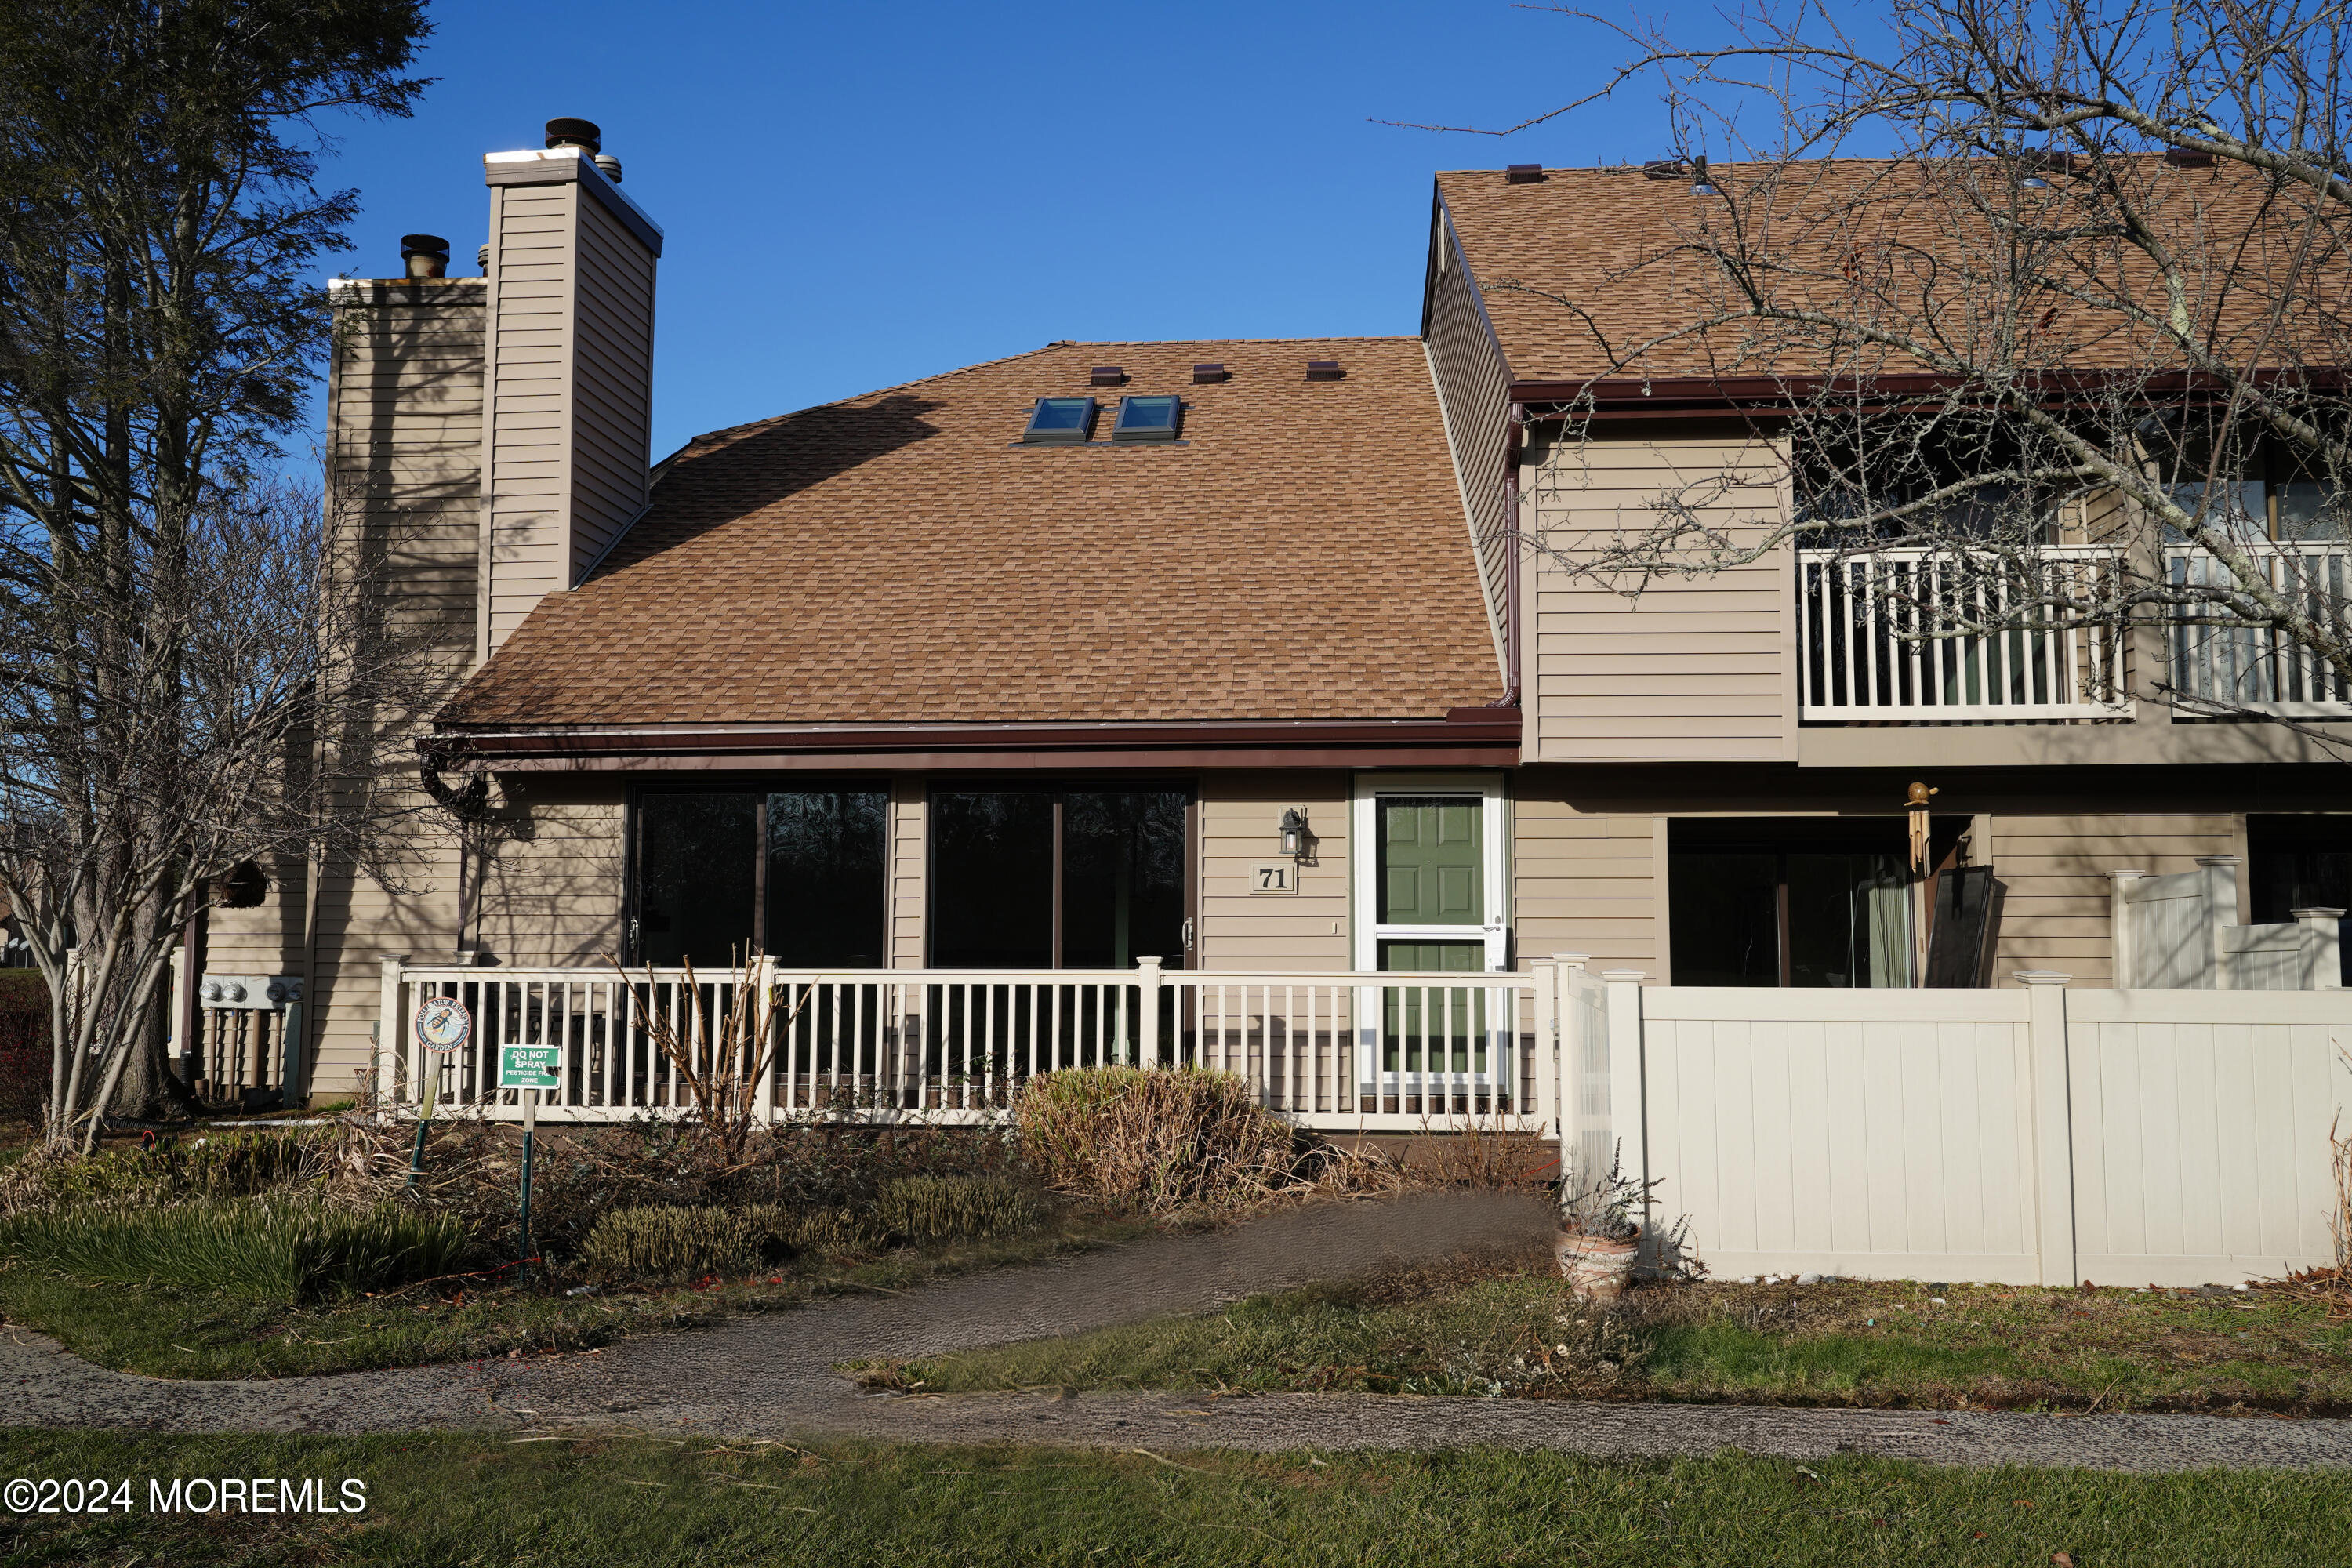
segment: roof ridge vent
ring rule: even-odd
[[[1310,360],[1307,366],[1307,379],[1310,381],[1338,381],[1344,378],[1344,371],[1339,360]]]
[[[1547,179],[1543,165],[1538,163],[1507,164],[1506,172],[1507,182],[1511,184],[1541,183]]]
[[[1129,379],[1119,365],[1097,365],[1091,368],[1090,385],[1097,387],[1108,387],[1125,384]]]
[[[1192,382],[1196,384],[1206,384],[1223,383],[1232,378],[1223,363],[1199,363],[1192,366]]]

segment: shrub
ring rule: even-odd
[[[1034,1194],[1010,1182],[981,1176],[908,1176],[888,1182],[883,1186],[873,1214],[877,1226],[887,1234],[920,1242],[960,1237],[988,1237],[1018,1232],[1035,1224],[1040,1215]]]
[[[334,1130],[215,1133],[166,1141],[151,1147],[122,1144],[85,1159],[64,1151],[44,1151],[21,1161],[0,1184],[0,1208],[43,1207],[62,1204],[167,1205],[190,1199],[252,1196],[323,1175],[333,1161]]]
[[[674,1279],[744,1274],[803,1253],[822,1253],[855,1249],[869,1240],[849,1214],[839,1210],[793,1211],[775,1205],[759,1205],[739,1209],[673,1205],[646,1205],[610,1209],[596,1219],[579,1258],[583,1270],[592,1278],[609,1282]]]
[[[19,1258],[90,1281],[131,1284],[153,1282],[292,1302],[439,1277],[455,1271],[472,1237],[457,1219],[390,1203],[358,1211],[331,1208],[315,1202],[243,1199],[156,1209],[88,1207],[21,1215],[0,1224],[0,1244]]]
[[[1024,1148],[1052,1186],[1111,1203],[1140,1205],[1157,1214],[1192,1206],[1222,1207],[1252,1201],[1290,1181],[1295,1135],[1287,1123],[1255,1105],[1250,1086],[1237,1075],[1195,1068],[1101,1068],[1055,1072],[1029,1082],[1014,1104]]]

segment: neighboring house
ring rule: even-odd
[[[446,278],[434,246],[413,247],[409,279],[338,282],[328,441],[342,515],[397,563],[389,611],[445,658],[450,695],[422,724],[428,788],[467,805],[466,823],[427,837],[397,891],[332,868],[276,867],[262,907],[212,915],[206,969],[305,980],[307,1090],[341,1095],[371,1063],[382,959],[595,971],[605,960],[719,967],[747,947],[801,969],[1129,968],[1308,973],[1505,970],[1563,949],[1679,984],[1910,985],[1918,977],[1904,803],[1914,780],[1937,787],[1930,854],[1939,868],[1990,867],[2007,895],[1975,982],[2037,966],[2103,984],[2110,974],[2109,871],[2181,871],[2215,854],[2248,858],[2252,919],[2343,897],[2342,766],[2276,726],[2170,722],[2163,709],[1836,714],[1809,680],[1799,564],[1787,557],[1622,598],[1515,548],[1516,534],[1602,527],[1679,474],[1746,472],[1756,435],[1717,389],[1605,377],[1535,295],[1480,292],[1502,274],[1540,289],[1612,264],[1605,244],[1656,227],[1679,188],[1590,172],[1440,175],[1421,338],[1063,344],[699,437],[655,466],[648,449],[656,226],[601,166],[592,128],[557,121],[548,152],[492,155],[486,277]],[[1602,437],[1562,443],[1549,405],[1592,398]]]

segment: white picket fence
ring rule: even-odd
[[[1150,958],[1133,971],[787,971],[762,963],[753,983],[771,986],[777,1004],[771,1070],[754,1083],[756,1114],[767,1120],[820,1116],[858,1121],[977,1122],[1003,1118],[1024,1082],[1054,1069],[1102,1065],[1200,1065],[1243,1075],[1265,1106],[1326,1131],[1405,1131],[1465,1125],[1531,1131],[1550,1126],[1553,965],[1538,973],[1273,973],[1165,971]],[[374,1078],[380,1104],[415,1106],[427,1072],[438,1072],[437,1100],[501,1117],[520,1115],[517,1093],[497,1088],[498,1050],[504,1045],[558,1046],[560,1088],[546,1093],[538,1113],[552,1121],[612,1121],[693,1110],[689,1079],[658,1046],[656,1020],[688,1042],[709,1033],[688,1026],[698,1005],[706,1016],[729,1006],[738,979],[669,969],[632,972],[418,966],[385,960]],[[424,1048],[411,1024],[421,1003],[442,995],[459,999],[475,1025],[468,1045],[446,1057]]]
[[[1653,1237],[1680,1224],[1687,1249],[1719,1277],[1815,1271],[1849,1277],[2110,1285],[2231,1283],[2332,1261],[2330,1129],[2352,1093],[2341,1047],[2352,1045],[2352,992],[2074,991],[2060,973],[2021,973],[2021,987],[1984,990],[1760,990],[1643,986],[1633,977],[1566,972],[1562,1016],[1578,1086],[1566,1131],[1572,1162],[1589,1168],[1619,1149],[1628,1173],[1656,1181]]]

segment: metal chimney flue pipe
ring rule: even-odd
[[[595,122],[578,118],[556,118],[545,122],[545,146],[551,149],[565,146],[580,147],[592,156],[601,151],[601,129]]]
[[[402,256],[407,279],[439,279],[446,275],[450,247],[448,240],[437,236],[414,234],[402,237]]]

